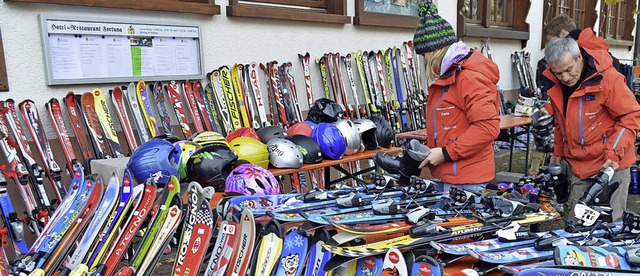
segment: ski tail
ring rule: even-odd
[[[124,134],[125,135],[125,139],[129,148],[129,153],[132,153],[138,146],[137,141],[135,137],[129,116],[126,110],[125,104],[126,98],[123,91],[127,88],[125,87],[116,86],[115,88],[109,91],[113,103]]]
[[[74,133],[84,160],[84,167],[89,168],[90,161],[94,159],[95,155],[93,146],[89,140],[84,117],[79,108],[77,108],[81,106],[79,102],[76,102],[76,98],[74,92],[70,91],[65,98],[65,105],[67,108],[67,113],[70,119],[71,123],[71,128]]]
[[[68,173],[73,173],[77,167],[81,165],[77,158],[68,134],[64,121],[59,101],[53,97],[45,106],[51,119],[56,133],[65,157],[67,163],[67,167]]]

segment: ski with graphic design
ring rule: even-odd
[[[371,88],[367,78],[368,66],[364,66],[364,53],[361,51],[357,51],[359,52],[354,53],[356,62],[356,66],[358,71],[362,87],[364,92],[366,105],[365,106],[367,115],[371,115],[378,112],[378,111],[370,96],[372,87]]]
[[[499,265],[498,268],[502,273],[503,271],[503,275],[517,275],[521,272],[535,268],[544,267],[548,267],[555,266],[555,261],[552,259],[544,261],[536,262],[530,264],[520,265]]]
[[[168,110],[165,97],[165,87],[160,80],[153,84],[149,84],[149,88],[152,93],[155,102],[158,109],[158,111],[165,134],[173,134],[173,130],[171,126],[171,121]]]
[[[136,83],[130,82],[127,89],[123,91],[126,96],[128,106],[132,114],[134,123],[138,132],[140,138],[141,144],[147,141],[151,138],[147,129],[146,121],[144,116],[142,112],[143,107],[139,103],[137,93],[138,89]]]
[[[53,98],[45,105],[53,125],[62,149],[66,160],[68,173],[72,173],[75,169],[80,164],[76,157],[73,147],[69,138],[67,130],[64,124],[64,120],[61,109],[60,104],[57,99]]]
[[[139,269],[147,254],[147,252],[155,241],[156,235],[165,221],[169,207],[173,205],[172,202],[176,202],[176,195],[180,195],[180,183],[176,176],[172,175],[169,181],[165,186],[158,210],[152,223],[150,223],[146,232],[136,252],[135,256],[131,259],[130,266]],[[173,214],[175,219],[178,214]]]
[[[102,185],[98,185],[97,175],[91,175],[86,178],[83,183],[79,186],[77,195],[64,211],[64,213],[60,213],[59,217],[53,216],[51,223],[51,227],[43,230],[43,234],[38,238],[27,255],[13,262],[12,272],[30,272],[45,265],[46,262],[54,257],[53,253],[61,254],[57,249],[71,246],[74,239],[66,238],[73,235],[72,229],[76,232],[80,230],[80,226],[89,213],[97,206],[102,196]],[[76,171],[76,175],[82,172]]]
[[[222,85],[222,89],[225,99],[231,120],[233,130],[242,127],[241,111],[239,110],[232,82],[232,72],[227,66],[223,66],[219,68],[220,73],[220,77]]]
[[[401,78],[398,63],[398,59],[400,58],[400,54],[401,50],[395,47],[389,53],[390,57],[393,76],[393,82],[396,89],[397,102],[395,104],[400,114],[401,129],[403,132],[408,130],[408,124],[406,112],[407,107],[404,99]]]
[[[350,262],[341,265],[337,267],[328,273],[329,276],[340,276],[355,275],[357,267],[356,268],[357,262]]]
[[[204,91],[200,82],[196,80],[193,84],[192,87],[191,93],[195,100],[197,107],[198,112],[205,131],[213,131],[213,125],[209,116],[209,113],[205,102]]]
[[[420,276],[444,275],[444,269],[443,265],[431,257],[424,255],[416,258],[411,268],[411,274],[409,275]]]
[[[179,89],[180,89],[178,85],[175,81],[171,81],[169,85],[166,86],[166,89],[175,112],[177,120],[180,126],[185,139],[189,139],[192,133],[191,129],[188,123],[184,108],[183,103],[180,97]]]
[[[175,232],[182,221],[184,214],[181,207],[181,201],[178,201],[178,205],[173,205],[167,209],[168,211],[161,226],[157,233],[157,235],[147,251],[144,259],[139,267],[133,267],[137,275],[151,275],[156,266],[156,265],[162,254],[161,252],[169,243]]]
[[[217,236],[209,262],[204,274],[205,276],[216,275],[224,275],[234,251],[234,247],[239,236],[239,223],[232,221],[223,220],[220,225]]]
[[[187,103],[186,105],[188,110],[192,117],[196,133],[200,132],[205,131],[204,123],[199,111],[197,100],[193,91],[193,87],[191,82],[182,82],[181,85],[183,93],[183,97]]]
[[[587,246],[565,245],[555,247],[553,255],[556,264],[562,266],[578,266],[586,268],[591,268],[626,269],[632,269],[636,270],[637,268],[631,266],[627,260],[627,252],[631,247],[624,247],[624,242],[610,247],[602,246]]]
[[[627,269],[596,268],[583,267],[579,266],[553,266],[549,267],[538,267],[530,268],[524,271],[510,275],[527,276],[535,276],[544,275],[563,276],[586,275],[590,276],[593,275],[601,276],[625,276],[640,275],[640,271]]]
[[[212,125],[213,131],[220,133],[225,133],[226,130],[222,129],[222,128],[218,119],[220,116],[217,111],[214,95],[213,87],[211,83],[208,83],[205,88],[200,90],[201,95],[205,101],[205,105],[208,109],[207,110],[207,114],[211,116],[210,120]]]
[[[0,276],[8,276],[10,275],[7,269],[9,266],[9,261],[8,259],[4,248],[8,245],[6,234],[8,230],[5,225],[5,227],[0,228]]]
[[[92,144],[89,138],[86,128],[85,128],[88,124],[81,110],[82,110],[81,103],[77,101],[74,93],[71,91],[65,96],[65,105],[67,109],[67,113],[71,122],[71,127],[78,143],[84,161],[83,166],[88,169],[91,161],[95,158],[95,152]]]
[[[129,116],[126,110],[125,103],[127,99],[122,89],[126,90],[127,88],[123,86],[116,86],[114,89],[109,91],[110,93],[111,99],[114,106],[124,134],[127,144],[129,148],[129,153],[132,153],[138,146],[137,141],[135,137]]]
[[[120,185],[114,172],[104,193],[104,197],[97,209],[93,218],[87,227],[82,237],[78,243],[76,248],[65,266],[71,269],[75,269],[83,260],[90,250],[91,246],[97,238],[98,235],[105,224],[108,217],[115,205],[119,195]]]
[[[251,90],[253,93],[254,100],[257,107],[257,111],[260,121],[260,127],[270,126],[271,122],[267,118],[267,113],[265,105],[266,98],[264,98],[259,82],[259,66],[257,62],[253,62],[249,64],[249,81],[251,85]]]
[[[283,239],[282,228],[278,222],[274,220],[272,220],[264,227],[263,236],[257,248],[256,247],[257,252],[256,257],[253,263],[255,266],[252,274],[258,276],[265,276],[272,275],[273,270],[277,264],[282,251],[283,243]]]
[[[228,107],[227,102],[224,95],[222,84],[221,75],[218,69],[212,71],[209,75],[210,82],[212,86],[213,91],[215,94],[214,96],[215,102],[218,112],[222,119],[221,122],[221,127],[225,130],[225,134],[229,132],[233,129]]]
[[[380,275],[382,274],[383,258],[379,256],[368,256],[370,257],[363,258],[357,261],[356,267],[356,271],[355,276],[361,276]]]
[[[105,141],[105,135],[102,127],[99,120],[95,106],[95,102],[93,93],[87,92],[81,96],[82,111],[86,119],[87,123],[87,127],[96,152],[96,154],[99,159],[110,158],[112,157],[109,151],[107,143]]]
[[[187,189],[188,196],[189,210],[186,215],[177,255],[174,263],[173,272],[174,275],[184,275],[197,274],[207,249],[208,241],[210,240],[213,228],[213,216],[209,202],[204,199],[203,190],[199,183],[195,182],[191,182]]]
[[[39,235],[44,225],[48,223],[50,214],[53,210],[43,184],[43,178],[44,172],[40,166],[36,164],[20,125],[16,124],[17,115],[14,108],[13,100],[9,99],[0,105],[5,116],[0,116],[0,131],[6,135],[0,142],[0,146],[7,161],[9,172],[6,176],[13,176],[14,183],[16,184],[20,193],[24,200],[28,218],[27,224],[33,232]],[[27,166],[20,162],[15,144],[18,144]],[[16,143],[10,143],[9,128],[18,142]],[[37,175],[30,172],[30,167]],[[29,187],[33,187],[33,190]]]
[[[386,254],[383,262],[382,271],[382,276],[408,276],[407,266],[404,258],[402,254],[398,249],[392,248]]]
[[[24,238],[24,231],[23,222],[19,219],[11,201],[7,188],[7,182],[4,176],[0,173],[0,205],[2,221],[7,229],[7,235],[14,248],[15,255],[19,257],[27,253],[29,249]]]
[[[358,92],[356,86],[352,68],[351,53],[349,53],[345,56],[341,56],[341,61],[345,64],[347,75],[354,100],[355,106],[355,110],[354,110],[356,118],[359,119],[363,116],[367,115],[367,110],[360,105]]]
[[[42,124],[34,102],[27,99],[18,104],[24,118],[27,123],[27,128],[32,136],[38,152],[44,163],[44,170],[52,184],[57,197],[61,202],[66,194],[66,190],[62,183],[61,176],[61,170],[55,160],[46,136],[42,128]]]
[[[151,210],[156,198],[156,185],[153,178],[149,178],[145,183],[139,185],[144,185],[144,190],[142,195],[136,199],[131,213],[125,221],[126,223],[108,251],[109,253],[105,255],[105,259],[100,262],[102,264],[107,268],[103,275],[111,275],[116,269],[138,230],[145,220]]]
[[[260,116],[257,102],[256,97],[253,93],[253,88],[251,82],[250,72],[249,65],[243,65],[242,68],[242,77],[241,75],[242,82],[243,94],[244,98],[250,125],[253,129],[258,129],[262,126],[262,122]]]
[[[331,256],[331,253],[322,249],[322,245],[326,243],[330,239],[330,235],[326,228],[318,228],[315,232],[312,238],[307,261],[307,266],[305,272],[305,276],[312,276],[323,275],[319,273],[323,270],[324,265]]]
[[[244,97],[244,93],[243,84],[241,78],[242,73],[244,65],[242,64],[234,64],[231,70],[231,77],[232,85],[236,102],[240,117],[240,122],[242,127],[252,127],[250,122]]]
[[[232,276],[246,275],[247,273],[255,246],[256,228],[253,215],[250,210],[247,209],[242,212],[240,219],[240,234],[237,250],[234,251],[229,268]]]
[[[92,93],[94,97],[94,103],[96,114],[104,132],[106,140],[108,144],[111,151],[112,156],[116,158],[124,157],[119,141],[108,106],[106,98],[103,92],[99,89],[94,89]]]
[[[151,103],[149,92],[144,81],[141,80],[137,83],[135,93],[136,91],[137,100],[143,117],[145,121],[148,128],[150,137],[154,137],[160,134],[158,128],[154,112]]]
[[[276,265],[276,276],[297,276],[301,275],[304,265],[304,261],[306,257],[309,246],[309,238],[305,231],[299,231],[297,227],[292,227],[287,232],[284,239],[282,252],[279,261]]]

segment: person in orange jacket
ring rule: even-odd
[[[555,118],[554,151],[550,163],[559,163],[561,159],[566,159],[571,166],[572,176],[568,204],[569,216],[573,217],[572,211],[579,200],[594,182],[593,178],[600,170],[611,166],[615,171],[611,181],[620,181],[620,186],[611,196],[612,216],[614,220],[620,220],[625,209],[630,179],[629,167],[636,161],[634,146],[635,137],[640,125],[640,107],[626,84],[625,79],[612,65],[612,59],[607,51],[583,47],[571,37],[553,39],[545,47],[545,58],[550,66],[543,72],[544,77],[543,82],[549,94],[550,102],[546,109]]]
[[[495,166],[493,144],[499,133],[499,109],[500,101],[496,84],[499,79],[498,66],[480,53],[467,47],[463,42],[458,42],[453,29],[447,21],[438,15],[437,9],[433,3],[426,1],[419,7],[421,19],[415,33],[413,42],[416,53],[425,57],[428,78],[431,83],[428,89],[427,110],[426,118],[428,138],[426,142],[429,149],[427,158],[414,163],[422,168],[428,165],[432,175],[444,182],[436,189],[448,192],[452,185],[464,185],[465,189],[480,191],[484,190],[484,185],[495,178]],[[393,173],[395,168],[390,168],[383,162],[379,162],[380,158],[373,158],[384,169]],[[401,168],[410,162],[397,162],[395,167]]]

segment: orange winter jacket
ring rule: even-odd
[[[429,87],[427,110],[427,145],[432,148],[439,147],[444,147],[452,162],[444,162],[437,166],[430,166],[431,174],[446,183],[455,184],[474,184],[487,182],[493,180],[495,176],[495,168],[494,153],[492,144],[500,132],[499,125],[499,96],[496,85],[499,79],[499,70],[496,64],[476,51],[471,52],[458,63],[455,63]]]
[[[612,64],[612,58],[606,50],[597,50],[586,48],[581,48],[587,55],[583,60],[588,63],[586,70],[596,72],[587,75],[585,79],[569,98],[565,113],[562,88],[561,84],[548,67],[543,73],[551,102],[546,108],[554,117],[555,121],[554,144],[554,155],[565,158],[571,165],[573,174],[581,179],[590,178],[599,172],[604,162],[608,159],[615,161],[620,165],[620,169],[629,168],[636,160],[634,145],[637,131],[640,127],[640,107],[625,82],[625,77],[616,71]]]

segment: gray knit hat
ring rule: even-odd
[[[417,54],[421,55],[427,52],[431,52],[454,43],[457,41],[455,33],[450,23],[438,15],[437,7],[429,0],[427,0],[419,5],[419,15],[421,18],[416,30],[413,41],[414,48]]]

